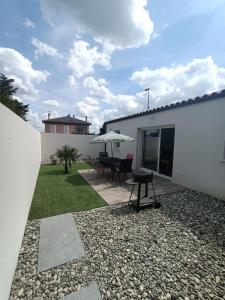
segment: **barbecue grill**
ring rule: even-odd
[[[137,198],[136,200],[130,200],[132,206],[134,206],[138,212],[142,209],[150,207],[159,208],[161,203],[157,202],[157,201],[154,189],[153,182],[153,173],[149,173],[139,169],[136,170],[133,170],[133,178],[132,182],[129,182],[129,184],[133,184],[133,187],[131,193],[132,196],[133,190],[135,185],[138,185],[138,193]],[[148,184],[151,183],[153,192],[153,197],[149,197],[148,194]],[[143,183],[145,186],[145,193],[144,197],[141,197],[141,187]],[[131,195],[130,198],[131,199]]]

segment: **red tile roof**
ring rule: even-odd
[[[57,124],[65,124],[69,125],[70,124],[83,125],[87,125],[87,126],[91,125],[91,123],[78,119],[76,119],[76,118],[69,115],[66,116],[55,118],[45,120],[41,121],[44,123]]]

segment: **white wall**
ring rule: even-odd
[[[220,161],[223,157],[225,138],[225,98],[222,98],[178,108],[122,121],[114,123],[107,124],[107,131],[111,129],[118,130],[123,134],[129,135],[137,140],[137,129],[158,126],[175,125],[175,138],[174,153],[173,174],[172,181],[200,191],[223,198],[225,199],[225,162]],[[136,154],[136,142],[132,143],[121,143],[120,156],[124,158],[127,152],[131,152]]]
[[[50,158],[49,160],[50,155],[55,153],[56,149],[60,148],[66,144],[71,146],[79,150],[79,153],[84,155],[80,158],[85,158],[86,155],[90,155],[91,157],[95,158],[99,156],[99,152],[104,151],[104,144],[90,144],[90,140],[94,138],[96,136],[92,135],[83,135],[67,134],[45,133],[41,133],[41,146],[42,158],[41,162],[44,164],[46,163],[50,163]]]
[[[41,156],[40,145],[40,133],[35,130],[28,124],[0,103],[0,299],[4,300],[8,299],[12,281],[17,262],[25,227],[34,190],[39,169]]]

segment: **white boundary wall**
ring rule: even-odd
[[[50,155],[55,153],[56,149],[60,148],[66,144],[78,149],[79,153],[84,155],[80,158],[85,158],[86,155],[90,155],[91,157],[95,158],[99,156],[99,152],[104,151],[104,144],[90,144],[90,140],[94,138],[96,136],[94,135],[83,135],[67,134],[45,133],[41,133],[41,148],[42,158],[41,160],[42,164],[50,163],[50,158],[49,160]]]
[[[8,299],[20,249],[26,223],[32,199],[41,160],[40,137],[40,133],[34,129],[28,124],[0,103],[0,299],[4,300]]]
[[[182,107],[147,115],[107,124],[107,131],[111,130],[119,130],[123,134],[133,137],[136,141],[132,143],[121,143],[120,151],[119,155],[124,158],[127,152],[136,154],[137,148],[137,139],[139,130],[153,127],[157,127],[170,125],[175,126],[175,136],[174,153],[173,174],[172,181],[179,184],[216,196],[220,197],[225,199],[225,116],[225,98],[222,98]],[[133,165],[135,167],[135,160]]]

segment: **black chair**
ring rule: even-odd
[[[132,172],[132,167],[133,159],[121,159],[120,164],[119,162],[117,166],[116,164],[112,167],[111,172],[112,170],[112,180],[114,179],[114,175],[115,173],[118,174],[120,183],[121,186],[121,174],[125,175],[124,176],[124,179],[126,174],[131,174]]]
[[[104,157],[108,157],[108,152],[99,152],[99,161],[101,161],[101,158]]]

